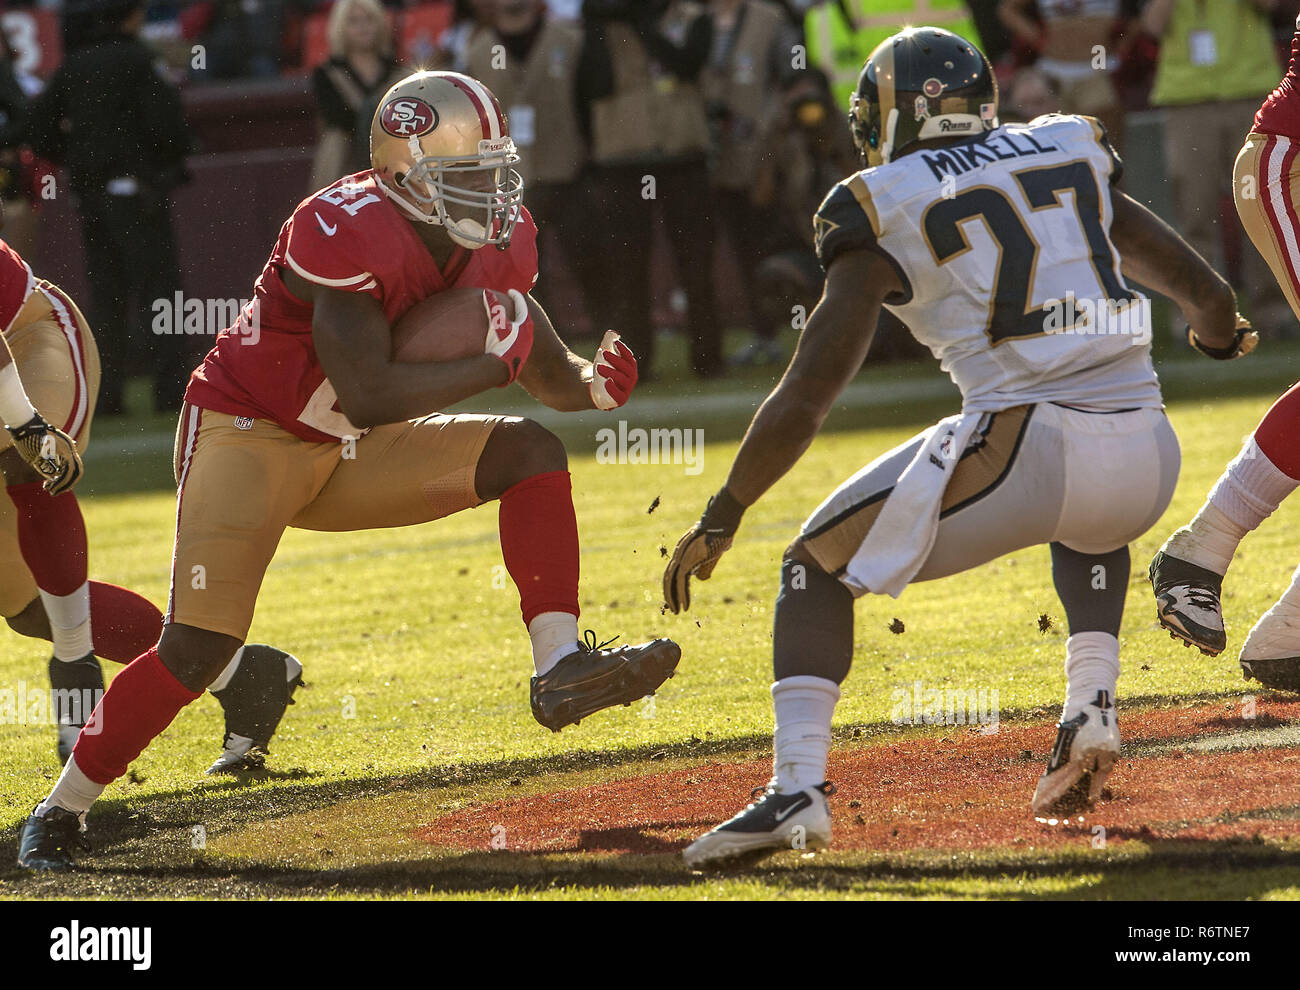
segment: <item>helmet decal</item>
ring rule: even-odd
[[[424,100],[415,97],[403,96],[389,100],[380,113],[380,123],[385,132],[398,138],[418,137],[430,132],[438,126],[439,118],[436,109]]]

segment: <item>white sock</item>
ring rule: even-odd
[[[546,612],[536,615],[527,625],[531,642],[535,672],[539,676],[548,672],[563,658],[577,649],[579,642],[577,616],[566,612]]]
[[[75,813],[82,819],[106,787],[96,783],[88,778],[79,770],[74,756],[67,762],[57,783],[47,798],[37,806],[33,814],[40,818],[52,807],[59,807]]]
[[[1259,526],[1300,484],[1279,470],[1260,449],[1252,435],[1215,484],[1201,510],[1191,524],[1175,533],[1166,544],[1166,551],[1224,576],[1240,542],[1246,534]]]
[[[1067,678],[1067,692],[1061,720],[1068,720],[1081,712],[1085,706],[1095,701],[1099,691],[1108,692],[1113,704],[1120,669],[1119,644],[1115,635],[1098,631],[1086,631],[1069,636],[1066,643],[1065,671]]]
[[[1207,569],[1221,576],[1225,576],[1239,544],[1251,528],[1239,525],[1212,502],[1207,500],[1190,524],[1176,531],[1167,541],[1162,549],[1172,556]]]
[[[814,676],[802,675],[784,678],[771,686],[776,721],[773,764],[775,785],[778,793],[791,793],[825,782],[827,758],[831,740],[831,724],[834,710],[840,696],[839,686],[830,680]]]
[[[244,654],[245,647],[241,646],[236,652],[228,665],[208,687],[209,692],[216,692],[225,688],[233,677],[237,670]]]
[[[1244,660],[1275,659],[1300,655],[1300,569],[1297,569],[1288,588],[1277,602],[1261,616],[1249,633],[1242,647],[1240,657]]]
[[[71,594],[59,596],[40,590],[39,594],[48,617],[52,636],[54,657],[62,661],[77,661],[94,652],[90,615],[89,581],[87,581]]]
[[[1216,506],[1236,524],[1251,531],[1261,524],[1300,484],[1277,468],[1261,450],[1252,436],[1247,440],[1238,456],[1232,461],[1212,490],[1207,501]]]

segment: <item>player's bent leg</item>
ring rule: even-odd
[[[683,856],[693,865],[702,865],[761,849],[790,848],[793,841],[830,841],[830,821],[825,799],[832,787],[824,781],[833,712],[852,657],[853,600],[869,591],[857,576],[855,562],[901,474],[925,446],[928,436],[922,433],[876,459],[842,484],[813,512],[785,556],[775,618],[773,697],[777,727],[774,739],[774,775],[762,798],[688,847]],[[1042,428],[1029,435],[1033,409],[1024,405],[985,418],[957,463],[943,496],[936,539],[915,580],[926,580],[965,570],[1013,550],[1047,540],[1058,517],[1063,483],[1059,434]],[[794,832],[786,817],[811,817]],[[797,795],[797,809],[789,801]]]
[[[40,477],[11,447],[0,452],[0,471],[4,477],[8,497],[15,509],[17,541],[22,560],[33,577],[50,624],[53,653],[50,665],[51,686],[55,692],[103,689],[102,673],[94,656],[87,574],[87,542],[84,521],[74,492],[52,497],[44,490]],[[58,711],[60,726],[60,758],[66,760],[65,737],[70,731],[72,739],[84,721],[84,714],[73,723],[70,711]]]
[[[1262,523],[1300,483],[1300,448],[1295,438],[1300,435],[1300,385],[1296,385],[1276,401],[1213,488],[1192,522],[1173,533],[1150,562],[1149,577],[1156,600],[1158,620],[1173,636],[1213,657],[1227,646],[1221,605],[1222,583],[1241,539]]]
[[[209,686],[209,690],[222,706],[225,717],[222,753],[206,772],[210,775],[263,769],[270,751],[270,742],[289,705],[295,704],[293,696],[298,687],[304,687],[301,662],[291,654],[267,644],[245,644],[235,654],[227,666]]]
[[[1144,533],[1164,512],[1172,497],[1181,462],[1179,444],[1165,414],[1157,408],[1105,414],[1061,407],[1056,413],[1064,455],[1066,485],[1062,507],[1051,544],[1054,584],[1067,616],[1070,635],[1066,645],[1067,692],[1056,739],[1031,804],[1036,815],[1067,815],[1104,797],[1103,787],[1119,755],[1120,737],[1114,702],[1120,667],[1118,639],[1130,569],[1129,542]],[[1115,470],[1098,470],[1098,465],[1115,465]]]
[[[545,428],[527,419],[505,421],[494,428],[476,468],[476,489],[483,498],[499,497],[499,531],[504,562],[520,593],[521,614],[532,644],[534,675],[530,682],[530,707],[538,723],[556,732],[597,712],[653,694],[673,674],[680,659],[680,648],[665,638],[607,649],[590,630],[584,640],[578,640],[579,542],[566,454],[561,442]]]
[[[696,839],[682,853],[687,864],[696,869],[740,857],[782,849],[822,848],[830,844],[832,832],[828,801],[835,788],[825,777],[834,708],[840,696],[839,686],[850,670],[853,644],[853,595],[839,580],[827,573],[799,539],[789,546],[784,557],[774,619],[774,682],[771,688],[775,712],[773,776],[766,786],[753,789],[750,804],[735,816]]]
[[[1128,546],[1103,554],[1082,553],[1056,541],[1051,546],[1054,585],[1066,612],[1069,634],[1066,645],[1067,692],[1056,739],[1045,770],[1036,787],[1031,806],[1036,814],[1065,815],[1098,801],[1121,748],[1114,701],[1120,668],[1118,633],[1121,625],[1130,564]]]
[[[520,593],[521,612],[532,641],[535,671],[530,693],[537,721],[555,731],[601,709],[634,701],[653,692],[670,676],[681,656],[678,647],[666,639],[608,649],[591,634],[580,642],[577,628],[579,559],[577,529],[565,452],[558,438],[531,420],[479,415],[434,415],[412,422],[379,427],[357,442],[355,458],[341,461],[315,499],[290,522],[294,527],[334,531],[412,525],[438,519],[498,498],[501,545],[505,564]]]
[[[109,783],[122,776],[151,740],[167,728],[182,708],[201,696],[204,687],[220,672],[240,645],[234,638],[195,627],[168,625],[158,645],[125,667],[112,682],[82,730],[72,754],[52,792],[29,816],[20,837],[18,866],[38,870],[65,869],[71,866],[75,847],[73,829],[84,832],[84,816]]]

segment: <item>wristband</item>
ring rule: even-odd
[[[709,501],[701,518],[701,528],[721,530],[728,536],[734,535],[741,521],[747,507],[740,504],[724,485]]]

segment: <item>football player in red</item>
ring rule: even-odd
[[[523,204],[515,147],[496,97],[473,78],[449,72],[417,72],[398,83],[382,98],[371,127],[372,169],[343,178],[302,202],[284,225],[240,321],[221,335],[188,387],[177,443],[178,508],[171,597],[162,640],[119,674],[95,710],[55,788],[25,824],[18,862],[29,868],[66,868],[92,802],[220,671],[244,641],[264,573],[285,528],[344,531],[418,524],[496,499],[504,564],[518,587],[535,666],[530,695],[535,719],[555,731],[592,713],[651,694],[675,669],[681,650],[667,639],[607,650],[577,636],[579,547],[565,448],[553,434],[527,418],[435,412],[488,389],[516,381],[546,406],[565,411],[613,408],[625,402],[637,380],[636,361],[624,344],[614,342],[591,363],[569,352],[529,292],[537,279],[536,227]],[[451,287],[491,289],[511,295],[515,314],[481,355],[448,362],[400,363],[392,359],[391,326],[417,302]]]
[[[140,595],[112,584],[89,580],[86,530],[77,497],[70,491],[82,473],[80,454],[88,444],[100,379],[99,357],[92,331],[75,303],[55,285],[37,277],[17,252],[0,240],[0,414],[9,435],[0,434],[0,467],[8,497],[0,499],[0,613],[16,633],[53,642],[49,667],[51,716],[58,722],[58,756],[64,763],[105,684],[98,657],[126,664],[157,642],[163,625],[160,611]],[[235,658],[214,692],[226,710],[227,744],[213,770],[229,770],[256,765],[288,703],[300,669],[297,660],[268,646],[249,659]],[[237,751],[245,737],[256,741],[257,753],[231,753],[231,739]],[[251,689],[272,681],[285,681],[284,691]]]
[[[1274,403],[1210,492],[1194,519],[1171,535],[1151,562],[1149,573],[1160,623],[1176,638],[1208,655],[1218,655],[1228,645],[1221,604],[1222,582],[1242,538],[1260,525],[1300,484],[1300,385],[1295,385]],[[1295,314],[1300,319],[1300,139],[1300,21],[1298,17],[1288,70],[1278,87],[1264,101],[1235,163],[1233,188],[1237,211],[1251,240],[1268,263]],[[1298,569],[1287,591],[1256,623],[1243,643],[1238,659],[1246,679],[1256,678],[1266,687],[1300,691],[1300,573]],[[1192,344],[1212,356],[1228,356],[1206,348],[1191,335]]]

